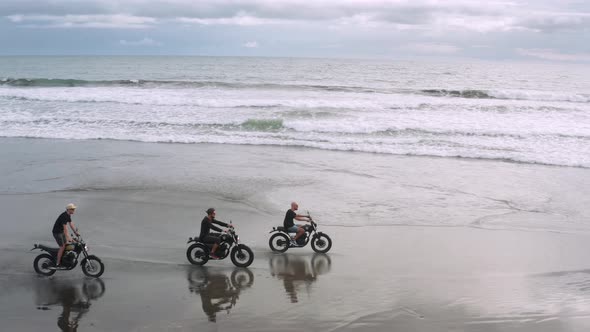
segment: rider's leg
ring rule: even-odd
[[[66,243],[65,239],[65,235],[62,233],[54,233],[53,235],[59,247],[60,247],[57,254],[57,258],[56,265],[60,265],[61,259],[65,250]]]
[[[57,254],[57,258],[56,265],[60,265],[61,259],[63,254],[65,250],[65,244],[63,244],[59,249]]]
[[[298,227],[297,232],[294,238],[294,239],[296,242],[298,238],[303,235],[305,231],[304,230],[302,227]]]
[[[212,240],[213,244],[211,251],[210,256],[217,257],[217,256],[215,253],[218,247],[221,240],[219,236],[215,235],[210,235]]]
[[[294,225],[286,229],[286,230],[289,236],[292,243],[294,243],[295,239],[295,236],[292,236],[291,233],[295,233],[296,236],[298,234],[296,233],[300,230],[299,229],[298,225]]]

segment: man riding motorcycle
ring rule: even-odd
[[[294,223],[294,220],[310,222],[312,220],[308,217],[310,216],[300,215],[294,212],[298,210],[298,205],[296,202],[292,202],[291,207],[286,213],[284,220],[283,225],[285,229],[288,233],[296,233],[295,237],[291,241],[291,246],[298,246],[296,241],[299,237],[303,235],[305,231],[302,226]]]
[[[210,259],[220,259],[215,254],[216,251],[221,240],[221,234],[220,234],[223,230],[214,225],[216,224],[225,227],[233,227],[228,224],[215,219],[216,212],[214,208],[210,208],[206,210],[207,216],[202,220],[201,225],[201,229],[199,237],[200,242],[214,244],[211,250]],[[210,233],[211,228],[212,229],[220,233]]]
[[[65,250],[66,243],[73,242],[67,228],[68,223],[73,233],[79,236],[78,231],[71,219],[71,215],[73,215],[75,211],[76,207],[72,202],[66,206],[66,211],[59,215],[59,216],[55,222],[52,230],[53,236],[58,244],[59,248],[57,255],[56,266],[53,268],[57,269],[60,268],[61,259]]]

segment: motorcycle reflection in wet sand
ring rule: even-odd
[[[51,310],[55,307],[62,306],[62,313],[58,316],[57,325],[61,330],[70,332],[77,331],[81,320],[84,314],[88,312],[92,301],[102,297],[105,291],[105,283],[100,279],[91,279],[87,278],[81,279],[61,279],[56,278],[52,279],[39,278],[34,280],[34,285],[37,309],[42,310]]]
[[[292,303],[298,303],[298,297],[297,293],[300,285],[305,285],[308,294],[311,290],[312,283],[316,282],[320,275],[328,273],[331,268],[331,258],[326,254],[315,253],[312,257],[285,254],[279,255],[272,255],[269,260],[271,275],[279,279],[283,280],[285,291]]]
[[[204,267],[192,267],[188,269],[187,277],[189,285],[189,292],[199,294],[201,298],[203,311],[211,322],[216,322],[218,312],[224,310],[229,314],[231,309],[235,306],[240,294],[243,290],[252,286],[254,281],[254,275],[248,268],[234,268],[229,276],[225,273],[229,270]]]

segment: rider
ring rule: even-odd
[[[78,231],[71,219],[71,215],[73,215],[75,211],[76,207],[72,202],[66,206],[66,211],[59,215],[53,227],[52,233],[59,247],[60,247],[57,254],[56,269],[60,266],[62,256],[64,252],[66,243],[71,242],[72,240],[68,231],[67,225],[69,225],[72,231],[79,237]]]
[[[312,220],[308,217],[310,216],[300,215],[294,212],[298,210],[298,205],[296,202],[292,202],[291,207],[286,213],[283,226],[288,233],[296,233],[295,237],[291,241],[291,246],[298,246],[297,242],[296,242],[299,237],[303,235],[305,231],[301,225],[296,225],[293,220],[295,219],[299,221],[304,221],[309,222]]]
[[[222,232],[223,230],[213,224],[216,224],[225,227],[232,227],[225,223],[215,219],[215,213],[216,213],[214,208],[210,208],[206,210],[207,216],[202,220],[201,225],[201,230],[199,238],[200,242],[207,243],[213,243],[210,256],[213,259],[220,259],[215,255],[215,251],[216,251],[221,240],[219,233],[210,233],[210,228],[218,232]]]

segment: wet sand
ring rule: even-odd
[[[6,331],[64,330],[95,331],[466,331],[486,332],[511,331],[587,331],[590,326],[590,236],[583,221],[588,214],[587,197],[588,170],[490,162],[420,158],[386,158],[396,165],[393,177],[418,185],[440,182],[414,191],[386,191],[380,202],[392,201],[391,206],[349,207],[340,204],[340,186],[330,195],[319,196],[326,182],[337,183],[344,175],[348,188],[364,188],[363,180],[380,182],[390,170],[363,172],[352,164],[347,173],[338,172],[325,182],[315,183],[318,168],[308,169],[310,164],[334,170],[343,154],[322,152],[323,160],[307,161],[305,169],[295,163],[262,170],[236,163],[219,164],[219,160],[232,160],[236,153],[249,153],[249,165],[282,159],[285,149],[211,146],[197,147],[197,160],[213,160],[213,165],[181,164],[165,169],[157,159],[163,145],[104,142],[92,142],[93,151],[89,152],[87,143],[10,140],[3,150],[12,162],[3,161],[1,206],[3,213],[0,253],[0,323]],[[51,244],[50,228],[62,205],[73,200],[80,206],[74,217],[93,253],[103,259],[107,270],[100,280],[87,279],[78,268],[49,278],[36,276],[31,265],[36,253],[28,251],[34,243]],[[217,207],[220,220],[232,219],[242,240],[254,250],[255,260],[248,269],[236,269],[229,260],[210,262],[204,267],[191,266],[185,259],[186,239],[196,233],[204,208],[210,205]],[[309,248],[291,249],[285,254],[272,254],[268,248],[268,230],[281,221],[287,188],[300,199],[301,207],[311,207],[321,229],[335,241],[331,251],[324,255],[316,254]],[[501,202],[502,187],[492,183],[526,183],[531,184],[523,190],[506,194],[520,210],[507,215]],[[457,225],[419,225],[428,215],[451,209],[459,220],[474,221]],[[351,213],[347,220],[331,219],[319,206],[337,207],[336,217],[355,209],[366,213]],[[349,201],[367,201],[379,194],[350,190]],[[67,157],[51,159],[42,153],[52,149],[69,151]],[[165,150],[186,158],[186,146],[165,145]],[[284,182],[292,175],[298,176],[289,186],[275,190],[273,181]],[[319,158],[314,151],[296,150],[300,158]],[[444,181],[454,184],[446,186],[446,206],[438,198]],[[382,156],[362,154],[356,160],[360,164]],[[149,177],[131,177],[150,169],[151,164],[157,170]],[[116,153],[127,156],[124,163],[106,157]],[[418,220],[414,225],[395,224],[401,213],[408,223]],[[190,184],[197,183],[191,192],[183,187],[182,177]],[[457,171],[464,184],[448,178]],[[531,215],[538,215],[541,226],[536,227]],[[170,167],[178,160],[166,156]],[[415,165],[402,173],[402,165]],[[511,219],[520,222],[510,229]],[[467,180],[485,178],[476,184]]]
[[[256,260],[250,268],[235,268],[229,260],[210,262],[204,267],[194,267],[183,261],[184,252],[178,249],[177,256],[168,263],[125,260],[103,256],[107,271],[100,280],[85,278],[79,269],[59,273],[51,277],[37,277],[32,270],[33,253],[7,249],[2,250],[2,264],[6,267],[1,275],[0,312],[3,328],[10,331],[27,330],[56,330],[65,321],[76,324],[80,331],[213,331],[224,330],[257,331],[377,331],[403,330],[408,331],[583,331],[590,326],[590,270],[584,262],[590,245],[586,236],[502,231],[398,227],[367,227],[360,229],[329,227],[325,231],[334,238],[334,250],[327,254],[314,254],[310,248],[290,249],[286,254],[273,254],[261,247],[255,247]],[[346,240],[354,236],[373,239],[362,249]],[[99,246],[93,253],[102,254]]]

